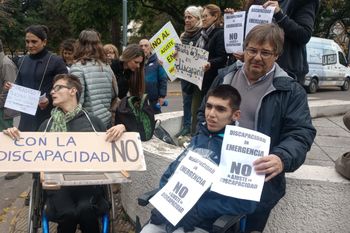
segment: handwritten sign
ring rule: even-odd
[[[9,91],[6,100],[4,107],[15,110],[32,115],[35,115],[37,110],[40,96],[40,91],[33,89],[27,88],[19,85],[13,84]]]
[[[0,132],[0,172],[38,172],[42,171],[47,172],[61,172],[88,171],[105,172],[109,171],[134,170],[140,171],[146,169],[141,142],[138,133],[132,132],[125,132],[118,141],[111,143],[105,141],[106,133],[84,132],[63,132],[57,133],[49,132],[45,133],[41,132],[21,132],[21,138],[18,140],[13,140],[8,136]]]
[[[225,49],[227,53],[242,52],[243,50],[244,31],[245,23],[245,15],[246,15],[245,11],[240,11],[242,12],[236,12],[232,14],[225,14],[224,17],[224,33]]]
[[[270,137],[258,132],[244,128],[235,126],[226,126],[224,138],[221,151],[221,158],[219,166],[220,175],[216,181],[212,184],[211,190],[220,194],[246,200],[260,201],[261,194],[264,183],[265,176],[256,174],[252,165],[255,160],[263,156],[269,155]]]
[[[150,203],[162,213],[165,218],[175,226],[195,204],[206,190],[209,188],[215,176],[218,166],[214,163],[204,158],[200,155],[191,151],[190,150],[178,166],[173,175],[168,182],[155,196],[150,199]]]
[[[154,51],[157,55],[159,60],[163,61],[163,67],[171,81],[172,81],[176,79],[175,72],[175,59],[173,55],[174,55],[175,51],[175,44],[177,43],[181,43],[181,42],[171,22],[167,22],[150,40],[151,45]]]
[[[207,63],[209,54],[206,50],[196,47],[189,45],[180,44],[176,43],[177,56],[175,65],[176,73],[176,77],[185,80],[198,86],[199,89],[201,89],[204,75],[204,71],[203,66]]]
[[[246,26],[246,30],[245,35],[247,35],[250,31],[253,28],[257,25],[269,23],[273,22],[272,21],[273,16],[275,7],[272,7],[270,6],[266,8],[262,8],[264,7],[260,5],[252,5],[249,10],[247,18]]]

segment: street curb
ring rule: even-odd
[[[19,214],[20,214],[24,206],[24,198],[22,197],[18,197],[13,203],[9,208],[9,210],[7,211],[5,216],[3,222],[0,223],[0,232],[3,232],[14,233],[16,226]]]

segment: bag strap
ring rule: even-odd
[[[39,90],[40,92],[42,84],[45,77],[45,75],[47,71],[48,66],[52,56],[54,55],[50,54],[50,56],[46,64],[44,72],[40,83],[38,91]]]

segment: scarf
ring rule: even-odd
[[[196,48],[197,47],[204,49],[205,45],[207,44],[209,40],[209,36],[210,34],[216,27],[215,23],[213,23],[209,28],[205,29],[204,28],[201,32],[201,35],[196,44]]]
[[[187,44],[193,46],[194,46],[196,42],[199,38],[200,37],[202,28],[198,27],[195,27],[191,29],[186,31],[181,34],[180,39],[183,44]]]
[[[64,113],[61,109],[57,107],[53,109],[52,108],[51,114],[52,120],[52,124],[50,130],[50,132],[67,132],[67,122],[71,121],[82,109],[82,105],[80,104],[78,104],[74,110],[70,112]]]

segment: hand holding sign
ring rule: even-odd
[[[259,174],[263,175],[267,174],[269,175],[265,178],[265,182],[266,182],[270,180],[274,177],[281,173],[283,170],[283,164],[281,160],[277,155],[271,154],[267,156],[262,157],[253,162],[254,168],[256,173]]]

